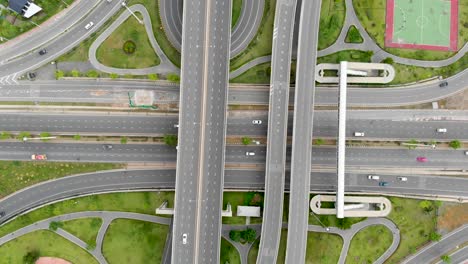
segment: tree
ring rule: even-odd
[[[416,148],[415,144],[419,144],[417,143],[419,142],[414,139],[412,139],[407,143],[412,145],[407,145],[408,149],[414,149]]]
[[[122,144],[126,144],[127,142],[127,137],[121,137],[120,143]]]
[[[240,242],[241,240],[241,232],[237,230],[231,230],[229,234],[230,239],[236,242]]]
[[[26,264],[34,264],[40,256],[40,255],[39,251],[35,250],[28,252],[27,254],[23,256],[23,263]]]
[[[77,70],[72,70],[71,73],[72,76],[75,77],[79,77],[80,76],[80,72]]]
[[[24,138],[28,138],[32,136],[31,135],[29,132],[22,131],[24,132],[20,132],[17,137],[18,140],[23,141],[24,141]]]
[[[153,80],[158,80],[159,79],[157,74],[148,74],[148,79]]]
[[[50,230],[55,231],[59,228],[61,228],[63,225],[63,223],[59,221],[52,221],[51,223],[50,221],[49,228]]]
[[[325,143],[323,139],[321,138],[317,138],[316,140],[315,138],[314,144],[317,146],[323,145]]]
[[[419,205],[425,212],[431,212],[433,210],[433,206],[432,202],[427,200],[424,200],[420,202]]]
[[[337,227],[344,230],[347,229],[351,228],[352,224],[350,220],[351,219],[344,217],[346,218],[338,218],[337,221]]]
[[[385,58],[382,62],[382,63],[389,64],[393,64],[394,62],[393,58],[389,57]]]
[[[73,139],[76,140],[80,140],[81,139],[81,135],[77,134],[73,136]]]
[[[171,135],[167,134],[165,135],[164,135],[163,139],[165,144],[170,145],[168,146],[173,146],[173,147],[177,146],[178,142],[178,140],[177,135]]]
[[[7,132],[2,132],[0,135],[0,139],[2,140],[11,138],[11,134]]]
[[[51,135],[50,133],[46,132],[42,132],[41,131],[40,136],[42,138],[50,137]],[[41,139],[42,141],[45,141],[43,142],[50,140],[48,139]]]
[[[59,70],[58,69],[55,73],[55,77],[57,80],[64,77],[64,75],[65,75],[63,71]]]
[[[256,239],[256,230],[249,228],[245,229],[247,230],[242,231],[242,233],[241,235],[242,239],[250,243],[253,243]]]
[[[448,255],[443,255],[440,257],[443,262],[449,264],[451,263],[451,257]]]
[[[91,70],[87,72],[87,77],[93,78],[97,78],[99,75],[99,73],[98,72],[94,70]]]
[[[440,241],[442,236],[440,236],[442,235],[436,232],[431,232],[430,235],[430,240],[436,242],[436,241]]]
[[[461,146],[461,142],[458,140],[454,140],[450,142],[449,145],[451,148],[456,149],[460,148]]]
[[[252,143],[252,139],[248,137],[244,137],[242,138],[242,142],[244,145],[248,145]]]
[[[167,76],[167,80],[170,80],[168,81],[179,83],[180,81],[180,76],[174,73],[169,73]]]

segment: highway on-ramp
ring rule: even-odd
[[[266,264],[275,263],[278,255],[279,244],[281,232],[282,220],[286,158],[287,132],[290,74],[292,43],[295,13],[296,13],[296,0],[277,0],[276,5],[273,33],[272,56],[272,61],[268,126],[266,163],[265,168],[265,192],[263,216],[263,222],[257,263],[264,263]]]
[[[317,0],[315,1],[302,1],[299,31],[299,38],[298,57],[296,69],[296,86],[293,129],[291,167],[289,210],[287,243],[286,252],[286,263],[302,263],[305,261],[306,253],[309,207],[309,191],[310,179],[309,174],[311,165],[309,161],[311,157],[314,105],[315,81],[314,76],[317,52],[319,22],[321,1]]]

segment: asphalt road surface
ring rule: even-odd
[[[0,65],[0,86],[9,82],[9,80],[19,77],[23,74],[51,61],[68,51],[88,37],[108,19],[121,8],[121,1],[113,1],[109,3],[106,1],[100,1],[100,3],[90,12],[85,16],[81,18],[79,22],[61,34],[55,39],[48,41],[46,45],[43,45],[39,48],[47,48],[48,53],[42,56],[38,54],[37,50],[29,53]],[[84,28],[90,21],[94,22],[94,26],[88,30]]]
[[[35,185],[17,192],[0,200],[0,208],[6,214],[0,221],[3,222],[12,217],[43,204],[78,195],[100,193],[108,191],[121,191],[133,189],[175,189],[175,169],[167,170],[126,170],[106,171],[76,175],[53,180]],[[366,192],[410,194],[458,196],[468,198],[468,179],[456,177],[451,177],[420,175],[386,175],[380,174],[381,179],[390,182],[394,181],[389,187],[379,187],[377,181],[367,180],[367,174],[356,174],[346,174],[346,191],[358,191],[361,184]],[[225,170],[225,189],[249,189],[262,190],[264,186],[264,170]],[[332,173],[312,172],[310,191],[329,191],[330,186],[336,185],[336,176]],[[409,180],[405,183],[396,181],[396,176],[406,176]],[[285,189],[289,189],[289,178],[287,173]],[[348,186],[351,181],[358,184]]]
[[[134,89],[150,89],[156,91],[162,91],[172,98],[173,102],[179,102],[179,92],[178,85],[165,83],[139,82],[102,81],[90,81],[86,80],[74,81],[57,81],[59,84],[55,85],[56,81],[37,81],[33,82],[21,81],[18,85],[2,83],[0,75],[0,101],[32,101],[55,102],[92,102],[96,103],[123,102],[117,97],[113,100],[114,93]],[[466,82],[468,75],[468,70],[454,76],[449,78],[449,86],[441,89],[437,83],[424,83],[413,86],[401,88],[366,88],[348,87],[348,106],[379,106],[408,105],[436,101],[467,89]],[[269,91],[268,86],[231,85],[229,92],[228,103],[236,105],[250,104],[261,105],[267,105],[269,101]],[[331,87],[316,87],[315,105],[337,105],[337,88]],[[294,106],[294,90],[290,89],[289,104]],[[58,90],[68,89],[71,94],[63,93]],[[156,103],[168,101],[156,98]],[[83,96],[82,93],[88,93],[88,96]],[[102,89],[103,93],[96,93]]]
[[[264,0],[258,0],[252,1],[242,1],[242,6],[241,13],[236,24],[232,30],[230,56],[232,58],[236,56],[246,48],[256,34],[263,16]],[[183,0],[160,0],[160,8],[161,20],[166,30],[165,31],[168,38],[175,48],[180,51],[181,47],[182,31],[182,22]]]
[[[299,34],[299,38],[298,57],[296,69],[296,87],[293,128],[291,167],[290,192],[287,245],[285,263],[301,263],[305,262],[309,211],[308,207],[309,201],[309,191],[310,179],[309,175],[311,164],[307,161],[311,159],[313,118],[314,114],[315,74],[314,76],[316,62],[320,11],[321,1],[302,1],[301,8]]]
[[[180,104],[179,143],[178,147],[175,208],[172,248],[172,263],[218,263],[220,258],[221,220],[222,197],[224,176],[226,124],[230,40],[231,16],[231,1],[220,0],[196,1],[184,1],[182,37],[181,99]]]
[[[275,263],[277,258],[281,231],[282,222],[284,182],[285,172],[288,117],[289,88],[290,78],[290,70],[294,21],[296,10],[296,0],[278,0],[276,4],[273,34],[270,95],[267,144],[267,148],[265,178],[265,193],[263,217],[263,222],[257,263]]]

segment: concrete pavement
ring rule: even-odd
[[[314,76],[316,61],[321,1],[303,1],[301,7],[299,34],[299,38],[298,57],[296,69],[296,80],[294,116],[292,136],[292,147],[289,208],[288,231],[286,253],[286,263],[301,263],[305,261],[306,257],[307,235],[309,194],[310,179],[309,175],[311,164],[307,161],[311,159],[312,138],[314,109],[315,83]],[[288,127],[291,122],[288,121]]]

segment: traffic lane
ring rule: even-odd
[[[116,162],[120,163],[131,162],[175,162],[176,158],[176,151],[174,147],[170,147],[166,145],[137,144],[108,144],[104,143],[100,144],[90,143],[36,143],[28,142],[24,143],[8,142],[2,142],[0,145],[0,159],[5,160],[31,160],[31,154],[46,154],[49,161],[70,161],[93,162]],[[111,149],[104,147],[107,145],[112,145]]]
[[[0,205],[1,210],[6,214],[0,221],[4,222],[10,218],[26,211],[44,204],[62,199],[85,194],[92,194],[110,191],[133,189],[158,188],[174,188],[175,176],[175,170],[120,170],[116,171],[103,171],[71,176],[58,179],[51,182],[45,182],[20,191],[1,200]]]
[[[360,192],[359,191],[394,193],[407,194],[437,195],[468,196],[468,179],[457,177],[422,175],[410,175],[406,174],[396,175],[391,175],[383,173],[346,173],[345,180],[345,187],[346,191]],[[336,173],[327,173],[311,172],[311,190],[336,191],[337,181]],[[379,180],[369,180],[368,175],[375,175],[379,176]],[[379,186],[379,182],[388,182],[389,186]],[[406,177],[408,181],[402,181],[397,178]]]
[[[137,115],[107,115],[102,112],[91,115],[81,114],[64,114],[32,113],[28,112],[20,113],[3,112],[0,116],[0,131],[18,131],[41,132],[45,131],[56,133],[72,133],[76,132],[87,133],[99,133],[120,134],[124,133],[135,134],[176,134],[177,130],[178,116],[172,115],[149,116]]]
[[[4,77],[5,76],[13,74],[23,73],[37,68],[41,65],[53,60],[68,51],[90,35],[109,18],[121,8],[121,5],[119,1],[115,1],[111,4],[103,3],[97,8],[93,10],[77,23],[63,34],[51,41],[46,45],[42,47],[47,49],[48,53],[42,56],[35,52],[23,56],[2,65],[0,65],[0,71]],[[89,30],[85,30],[85,25],[92,21],[95,25]]]

